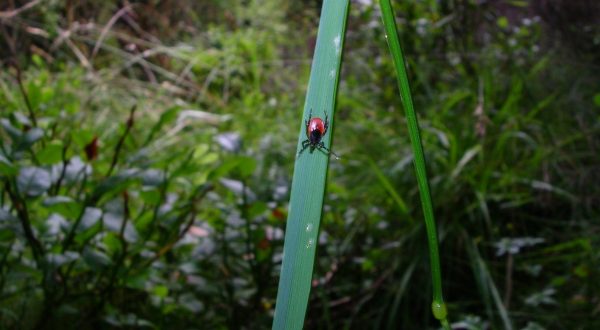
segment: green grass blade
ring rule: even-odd
[[[328,163],[329,159],[328,155],[318,150],[311,152],[307,150],[297,158],[294,171],[284,245],[284,254],[278,291],[273,329],[302,329],[310,291],[314,260],[318,237]],[[340,69],[345,28],[349,4],[349,0],[326,0],[323,4],[316,45],[304,109],[300,124],[299,140],[297,153],[306,137],[304,120],[309,116],[311,108],[313,117],[324,117],[326,111],[330,121],[330,130],[323,138],[325,146],[329,148],[331,142],[334,110]]]
[[[423,151],[417,119],[413,106],[408,79],[406,71],[404,58],[398,38],[393,11],[389,0],[380,0],[383,21],[386,33],[386,37],[394,63],[399,86],[400,93],[406,114],[409,133],[414,156],[414,162],[424,216],[426,225],[429,247],[433,287],[433,299],[432,308],[434,316],[440,321],[444,328],[449,329],[450,327],[446,318],[447,313],[442,294],[441,275],[439,259],[438,245],[435,222],[429,188]]]
[[[391,196],[396,203],[401,212],[409,216],[408,209],[405,202],[394,188],[392,184],[381,170],[374,161],[370,158],[368,158],[369,163],[371,168],[376,175],[380,183],[384,188]],[[408,219],[412,221],[412,217]]]
[[[504,305],[497,288],[488,270],[484,260],[481,257],[475,245],[465,232],[464,236],[467,242],[466,247],[472,262],[471,263],[477,283],[488,309],[488,315],[493,316],[490,306],[491,304],[489,297],[490,293],[504,326],[504,329],[509,330],[513,329],[512,323],[510,319],[509,314]]]

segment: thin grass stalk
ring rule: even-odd
[[[414,155],[414,163],[427,232],[429,248],[433,291],[433,295],[432,310],[434,315],[440,322],[445,329],[451,329],[447,319],[447,310],[444,302],[442,293],[441,274],[435,221],[426,170],[426,167],[417,118],[414,109],[405,65],[405,61],[399,41],[395,23],[394,13],[389,0],[379,0],[387,40],[393,60],[395,68],[402,102],[405,110],[410,139]]]
[[[284,251],[273,325],[273,329],[299,329],[303,327],[311,286],[312,275],[322,209],[329,155],[318,149],[312,151],[306,150],[296,158],[284,244]],[[302,143],[307,138],[305,122],[311,112],[313,117],[329,118],[329,130],[323,137],[324,146],[330,149],[335,105],[349,1],[345,0],[325,0],[323,4],[315,49],[303,114],[300,120],[300,129],[296,156],[301,149]]]
[[[500,294],[489,272],[485,263],[472,239],[463,231],[463,236],[467,242],[466,247],[468,253],[471,260],[471,265],[473,269],[474,275],[480,290],[484,298],[488,312],[488,314],[492,320],[495,315],[499,315],[503,323],[504,329],[508,330],[512,330],[513,326],[508,311],[504,305],[500,296]],[[496,313],[492,312],[491,307],[492,301],[496,305]],[[490,301],[490,295],[492,300]]]

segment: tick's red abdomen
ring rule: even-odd
[[[324,121],[320,118],[316,117],[310,119],[309,124],[307,130],[308,130],[306,135],[311,136],[313,131],[318,131],[320,132],[320,136],[324,135],[325,131]]]

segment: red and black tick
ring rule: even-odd
[[[324,150],[329,154],[333,154],[336,158],[340,159],[336,154],[327,148],[322,140],[323,136],[327,133],[329,125],[328,115],[325,112],[325,120],[318,117],[312,117],[312,108],[309,114],[309,119],[305,120],[306,130],[307,139],[302,142],[302,147],[298,154],[299,157],[305,149],[310,148],[310,153],[312,153],[315,149]]]

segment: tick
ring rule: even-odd
[[[312,153],[315,149],[324,150],[329,154],[333,154],[338,160],[340,158],[336,154],[327,148],[322,140],[323,136],[327,133],[329,125],[328,115],[325,112],[325,120],[318,117],[312,117],[312,108],[309,113],[309,117],[308,120],[305,120],[306,130],[307,139],[302,142],[302,147],[298,155],[299,157],[305,149],[310,148],[310,153]]]

